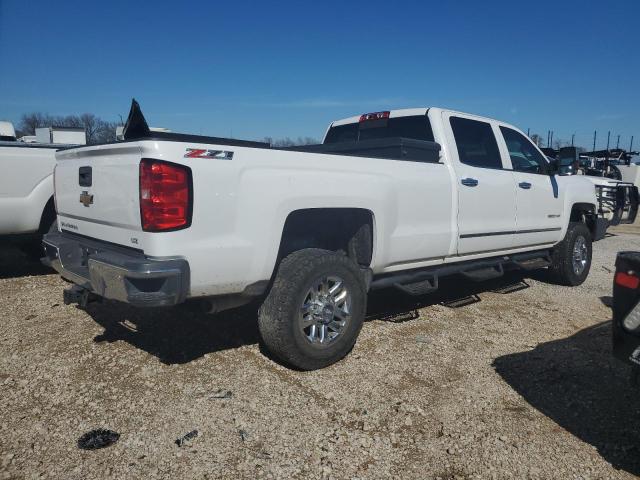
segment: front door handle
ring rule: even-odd
[[[532,185],[530,184],[532,183],[525,182],[521,182],[517,185],[521,188],[524,189],[530,189]]]
[[[478,180],[473,178],[465,178],[461,179],[461,184],[465,186],[474,187],[478,185]]]

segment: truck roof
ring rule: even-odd
[[[388,110],[383,110],[389,112],[389,118],[394,118],[408,116],[425,115],[429,110],[433,110],[437,112],[446,112],[468,116],[477,118],[479,120],[483,120],[496,121],[496,120],[486,117],[470,113],[437,107],[420,107],[414,108]],[[361,116],[359,115],[354,116],[334,121],[330,125],[330,127],[359,122]],[[504,121],[499,123],[505,123]]]
[[[430,108],[423,107],[421,108],[415,108],[403,109],[389,110],[389,118],[392,118],[406,116],[425,115]],[[337,126],[352,123],[357,123],[360,119],[360,115],[354,116],[332,122],[331,126]]]

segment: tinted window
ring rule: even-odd
[[[429,141],[434,141],[432,130],[428,117],[425,115],[419,115],[415,116],[408,116],[346,124],[329,128],[324,144],[384,138],[401,137]]]
[[[456,117],[451,117],[450,122],[456,143],[459,156],[461,162],[475,167],[494,168],[502,168],[502,163],[497,143],[490,124],[485,122]]]
[[[504,127],[500,127],[500,129],[508,149],[513,169],[516,171],[532,173],[546,173],[546,169],[547,163],[543,156],[525,136],[514,130]]]
[[[325,144],[334,143],[344,142],[357,141],[358,135],[358,123],[351,123],[330,128],[323,143]]]

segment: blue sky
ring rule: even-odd
[[[43,111],[52,114],[94,113],[110,121],[127,114],[131,97],[138,99],[151,125],[186,132],[242,138],[321,136],[330,120],[370,111],[417,106],[441,106],[498,118],[543,135],[552,128],[558,138],[569,139],[574,132],[578,143],[590,147],[594,128],[599,132],[598,146],[605,147],[607,130],[626,147],[632,134],[640,148],[640,1],[577,2],[463,1],[440,2],[338,1],[307,2],[119,1],[100,2],[0,0],[0,119],[18,120],[24,112]]]

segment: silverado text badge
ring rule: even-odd
[[[187,148],[185,153],[184,158],[202,158],[213,159],[232,160],[234,152],[230,151],[223,151],[217,150],[203,149]]]
[[[88,191],[83,191],[80,195],[80,203],[82,203],[85,207],[89,207],[89,205],[93,204],[93,195],[88,193]]]

